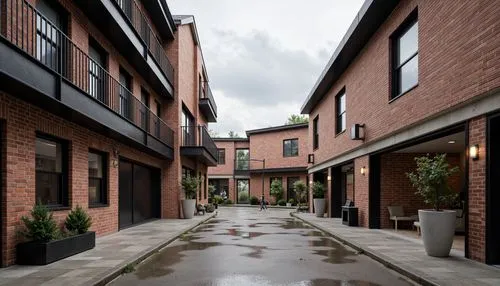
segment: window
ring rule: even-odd
[[[278,180],[282,185],[282,177],[270,177],[270,188],[269,188],[271,191],[271,186],[273,182],[273,181]]]
[[[318,115],[314,118],[313,123],[313,149],[315,149],[319,148],[319,136],[318,129],[319,119],[319,115]]]
[[[417,12],[415,11],[410,16],[395,33],[392,37],[392,63],[393,69],[392,73],[393,89],[391,99],[398,97],[414,87],[418,84],[418,29]]]
[[[225,164],[225,149],[218,149],[218,164],[223,165]]]
[[[249,166],[250,160],[249,162],[250,157],[249,153],[249,149],[237,149],[236,152],[236,162],[235,166],[236,170],[249,170]]]
[[[141,128],[149,132],[149,93],[141,87],[141,102],[142,104],[139,111],[140,113],[140,124]]]
[[[63,9],[60,6],[50,5],[45,0],[37,1],[36,9],[41,13],[36,13],[36,58],[49,67],[54,70],[58,70],[59,64],[59,59],[58,55],[61,50],[61,41],[63,38],[60,34],[66,31],[66,20],[62,13]]]
[[[289,200],[292,198],[296,201],[297,198],[294,187],[294,183],[300,180],[300,177],[287,177],[287,200]]]
[[[95,40],[89,38],[89,94],[93,97],[106,104],[104,95],[105,95],[106,88],[104,84],[105,80],[105,71],[106,55],[103,49],[99,46]]]
[[[346,130],[346,97],[345,90],[343,90],[340,94],[336,96],[336,133],[338,134]]]
[[[129,74],[124,71],[125,70],[120,69],[119,82],[120,82],[119,95],[119,114],[123,116],[130,119],[130,104],[131,96],[130,92],[131,86],[131,78]]]
[[[195,132],[194,119],[193,117],[187,109],[183,107],[182,112],[181,123],[182,133],[183,139],[182,137],[183,145],[187,146],[191,146],[195,145]]]
[[[36,176],[35,180],[36,190],[36,200],[41,202],[46,205],[51,206],[68,206],[68,191],[67,184],[68,180],[67,167],[67,160],[68,156],[67,151],[67,144],[63,141],[47,136],[37,135],[35,143],[35,156]]]
[[[88,177],[89,206],[103,205],[107,205],[107,165],[106,161],[107,157],[105,154],[98,152],[93,151],[89,151],[88,156]]]
[[[286,157],[292,157],[297,156],[299,155],[298,144],[298,139],[288,139],[283,141],[283,156]]]

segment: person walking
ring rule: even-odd
[[[267,210],[267,208],[265,200],[264,195],[261,196],[260,205],[260,211],[264,210],[262,209]]]

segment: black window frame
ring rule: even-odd
[[[283,142],[283,157],[295,157],[299,156],[299,139],[297,138],[292,138],[288,139],[284,139]],[[292,153],[293,149],[293,142],[296,142],[296,148],[297,152],[295,155]],[[290,141],[290,146],[289,150],[287,150],[285,143],[285,142]],[[290,151],[288,152],[286,151]]]
[[[218,148],[217,152],[218,154],[218,164],[221,165],[225,165],[226,161],[225,162],[226,153],[226,149],[224,148]],[[221,154],[223,154],[223,155],[221,158]],[[220,159],[222,158],[222,160]]]
[[[418,31],[417,34],[417,47],[416,52],[410,55],[403,61],[398,66],[397,64],[399,56],[399,52],[398,41],[412,28],[416,25],[418,30],[418,10],[416,9],[410,13],[410,14],[393,33],[390,37],[391,55],[391,89],[390,96],[389,100],[390,102],[400,97],[409,92],[418,86],[419,82],[418,74],[419,72],[418,64],[419,46]],[[417,81],[415,84],[404,90],[399,91],[399,85],[400,81],[399,72],[404,66],[414,59],[415,57],[417,61]]]
[[[89,36],[89,58],[88,56],[89,64],[88,70],[89,76],[88,88],[89,90],[89,95],[103,103],[108,104],[106,96],[107,88],[106,80],[107,78],[107,70],[108,54],[106,50],[93,38]]]
[[[108,175],[108,153],[93,149],[88,150],[89,155],[90,153],[101,156],[103,171],[102,169],[101,188],[101,196],[99,202],[90,202],[90,190],[88,191],[89,199],[88,204],[89,208],[104,207],[109,206],[109,199],[108,201],[109,196],[108,191],[109,193],[108,182],[109,184]],[[89,172],[88,178],[89,182],[89,189],[90,187],[90,180],[98,177],[91,177]]]
[[[272,183],[274,180],[278,180],[280,181],[282,186],[283,186],[283,177],[270,177],[269,193],[271,196],[271,187]]]
[[[313,150],[315,150],[319,148],[319,115],[317,115],[313,120]]]
[[[57,204],[44,204],[48,209],[53,210],[65,210],[70,209],[69,198],[69,141],[55,136],[43,133],[36,132],[35,145],[38,138],[45,140],[54,142],[60,144],[61,148],[61,178],[60,193],[57,194],[58,198]],[[35,198],[38,203],[38,196],[36,183],[37,181],[36,177],[38,172],[36,169],[36,144],[35,147]]]
[[[250,170],[250,148],[236,148],[235,151],[235,164],[234,166],[235,170]],[[241,161],[238,159],[238,151],[245,151],[246,149],[248,156],[249,157],[245,160],[241,160]],[[242,162],[242,164],[243,168],[239,168],[240,166],[239,162]]]
[[[132,84],[132,76],[124,69],[121,66],[119,69],[119,84],[120,82],[119,91],[119,113],[121,116],[131,120],[132,116],[131,108],[132,104],[133,97]]]
[[[336,96],[335,99],[335,113],[336,121],[335,126],[336,124],[335,130],[337,135],[346,131],[347,125],[346,111],[347,107],[346,96],[346,91],[344,87]],[[344,110],[342,110],[341,101],[342,98],[344,98]],[[345,126],[342,126],[344,122],[345,122]],[[344,117],[345,121],[343,119]]]

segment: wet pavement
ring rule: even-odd
[[[360,254],[296,219],[289,217],[289,210],[269,210],[261,213],[257,209],[241,208],[223,208],[216,218],[186,234],[138,266],[133,272],[123,275],[110,284],[115,285],[264,285],[290,285],[319,286],[326,285],[357,286],[393,285],[415,285],[396,273],[365,256]]]

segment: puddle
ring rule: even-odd
[[[323,232],[314,230],[312,231],[310,231],[304,234],[300,234],[303,236],[308,237],[323,237],[326,235]]]
[[[321,249],[323,250],[313,250],[313,253],[322,256],[327,257],[321,261],[333,264],[353,263],[357,260],[347,257],[356,255],[357,254],[353,251],[348,250],[345,246],[338,242],[332,239],[326,237],[322,237],[318,240],[310,240],[308,245],[315,247],[326,247],[331,248],[327,250]]]
[[[366,281],[354,280],[349,280],[345,281],[345,280],[323,279],[312,279],[314,280],[300,282],[296,284],[291,284],[294,285],[315,286],[381,286],[378,284]]]
[[[266,234],[267,233],[257,232],[249,232],[240,230],[233,228],[226,230],[229,232],[225,233],[220,233],[215,235],[227,235],[239,237],[244,238],[253,238],[261,236]]]
[[[230,220],[222,219],[212,219],[206,224],[215,224],[223,222],[227,222]]]
[[[207,286],[226,285],[262,286],[280,285],[297,286],[381,286],[378,284],[366,281],[356,280],[346,280],[324,279],[316,279],[294,282],[286,283],[277,283],[262,276],[252,275],[236,275],[232,274],[224,277],[214,279],[213,281],[205,281],[197,285]]]
[[[292,229],[311,229],[311,227],[299,221],[293,219],[291,220],[286,220],[286,222],[279,225],[278,227],[289,230]]]

